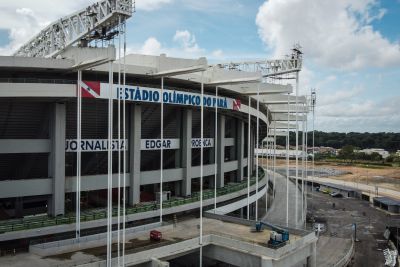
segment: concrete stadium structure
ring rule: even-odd
[[[0,107],[2,136],[0,140],[1,166],[0,175],[1,181],[0,192],[3,217],[20,217],[44,212],[54,216],[65,214],[68,209],[73,210],[76,162],[76,73],[71,70],[73,62],[67,59],[48,59],[1,57]],[[126,101],[127,126],[126,143],[114,140],[114,174],[116,173],[117,147],[125,148],[129,155],[126,181],[128,196],[127,203],[132,205],[145,201],[155,200],[158,191],[160,172],[160,114],[159,93],[160,79],[146,76],[148,72],[162,62],[167,65],[193,65],[197,61],[171,58],[162,56],[128,55],[126,59],[126,91],[131,101]],[[182,197],[190,196],[194,191],[198,191],[200,134],[199,84],[196,80],[200,78],[194,74],[190,76],[169,78],[164,81],[165,88],[164,127],[164,191],[171,191],[171,196]],[[205,86],[205,99],[211,106],[205,109],[204,164],[205,189],[213,188],[214,170],[217,162],[217,187],[222,188],[226,183],[243,181],[247,173],[247,145],[248,109],[246,96],[220,85],[218,100],[218,136],[214,136],[215,102],[215,86]],[[82,180],[83,204],[90,206],[104,206],[104,192],[107,188],[106,178],[107,140],[107,102],[102,97],[108,94],[107,72],[100,66],[82,73],[85,80],[82,89],[84,93],[82,123]],[[252,117],[250,147],[255,147],[256,104],[253,98],[250,110]],[[263,138],[271,118],[267,118],[267,108],[261,107],[260,124]],[[254,149],[250,149],[250,173],[255,172]],[[291,91],[291,86],[269,85],[273,90]],[[117,137],[117,128],[115,124],[113,138]],[[112,185],[117,186],[115,174]],[[97,96],[89,94],[97,89]],[[218,150],[216,160],[214,148]],[[217,139],[217,148],[213,146]]]
[[[297,179],[292,183],[288,176],[275,177],[275,161],[271,153],[264,154],[270,165],[261,166],[259,148],[274,150],[276,136],[288,136],[289,130],[302,130],[302,149],[306,151],[304,131],[309,109],[307,97],[298,95],[298,81],[302,63],[302,54],[297,46],[286,59],[235,63],[209,64],[206,58],[189,59],[133,54],[121,55],[121,37],[117,48],[109,42],[119,35],[125,35],[125,20],[132,15],[132,0],[103,0],[51,24],[23,46],[12,56],[0,56],[0,246],[3,251],[42,237],[64,241],[29,246],[31,251],[62,251],[72,251],[97,244],[107,244],[107,260],[96,259],[96,263],[82,266],[121,266],[137,264],[168,266],[163,260],[178,257],[180,248],[190,243],[189,253],[199,250],[201,267],[203,250],[209,258],[230,263],[221,253],[241,255],[239,246],[255,248],[259,253],[248,257],[246,265],[281,266],[304,264],[315,266],[316,239],[313,233],[292,229],[296,234],[289,245],[279,250],[265,250],[265,244],[254,246],[248,238],[232,250],[222,248],[228,240],[212,231],[203,237],[203,211],[214,218],[207,223],[219,225],[223,220],[231,220],[244,230],[268,214],[266,210],[274,205],[276,221],[282,224],[286,213],[286,227],[303,228],[307,208],[304,185]],[[195,221],[185,241],[169,248],[162,247],[159,251],[172,251],[157,259],[150,252],[141,253],[141,261],[135,261],[132,255],[125,256],[125,234],[163,226],[164,216],[199,212],[199,237],[194,237]],[[299,178],[299,158],[305,164],[305,152],[296,154],[296,179]],[[295,92],[291,84],[274,83],[276,77],[283,79],[296,79]],[[240,210],[241,220],[219,218]],[[117,234],[118,257],[112,257],[114,235]],[[89,44],[94,40],[101,40],[109,45],[101,48]],[[45,266],[48,262],[38,259],[37,264]],[[263,212],[258,204],[266,201]],[[272,203],[278,192],[280,201]],[[296,137],[296,150],[300,146]]]

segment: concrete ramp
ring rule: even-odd
[[[252,203],[266,195],[266,188],[265,186],[256,194],[254,194],[250,196],[249,201],[245,198],[243,199],[230,204],[219,207],[216,209],[209,210],[206,212],[214,214],[223,215],[224,215],[239,209],[247,206],[248,203]]]

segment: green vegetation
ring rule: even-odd
[[[349,145],[362,149],[369,148],[382,148],[390,152],[395,152],[400,149],[400,133],[387,133],[383,132],[379,133],[360,133],[352,132],[348,133],[330,132],[315,131],[315,146],[323,146],[332,147],[337,149]],[[277,137],[277,144],[284,146],[285,144],[285,137]],[[290,132],[290,139],[291,145],[295,145],[295,132]],[[312,132],[308,132],[308,143],[310,147],[312,143]],[[301,144],[301,131],[299,134],[299,141]]]

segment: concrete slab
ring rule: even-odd
[[[106,246],[100,246],[95,248],[83,249],[77,252],[65,253],[48,257],[42,257],[29,253],[18,254],[18,257],[0,257],[0,266],[19,266],[24,267],[33,263],[36,266],[67,266],[73,264],[80,265],[91,262],[103,260],[106,253]],[[149,241],[149,232],[145,231],[141,234],[136,235],[134,239],[127,240],[126,247],[126,255],[172,244],[186,240],[190,240],[199,236],[199,218],[193,218],[178,222],[175,228],[170,228],[166,230],[162,231],[163,238],[162,242]],[[208,218],[203,218],[203,235],[208,235],[213,234],[233,240],[239,240],[253,245],[267,247],[267,242],[271,233],[267,229],[260,233],[252,233],[249,226],[226,222]],[[291,233],[289,243],[299,240],[301,237]],[[116,244],[114,244],[114,251],[116,248]]]

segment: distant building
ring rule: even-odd
[[[307,148],[308,153],[313,153],[313,149],[315,153],[316,154],[323,154],[336,155],[338,150],[332,147],[319,146],[321,147],[316,147],[312,148],[312,147]]]
[[[285,158],[287,153],[286,149],[275,149],[277,150],[271,149],[262,148],[258,149],[256,147],[255,152],[256,156],[258,154],[259,157],[263,157],[276,155],[276,157],[283,157]],[[291,149],[290,151],[289,149],[289,157],[291,158],[295,158],[297,154],[300,159],[304,153],[305,158],[306,156],[307,158],[307,154],[302,152],[301,150],[296,151]]]
[[[368,148],[370,149],[365,149],[357,151],[359,152],[366,153],[364,154],[370,155],[375,152],[382,156],[383,159],[387,158],[389,156],[389,152],[383,149],[377,148]]]

